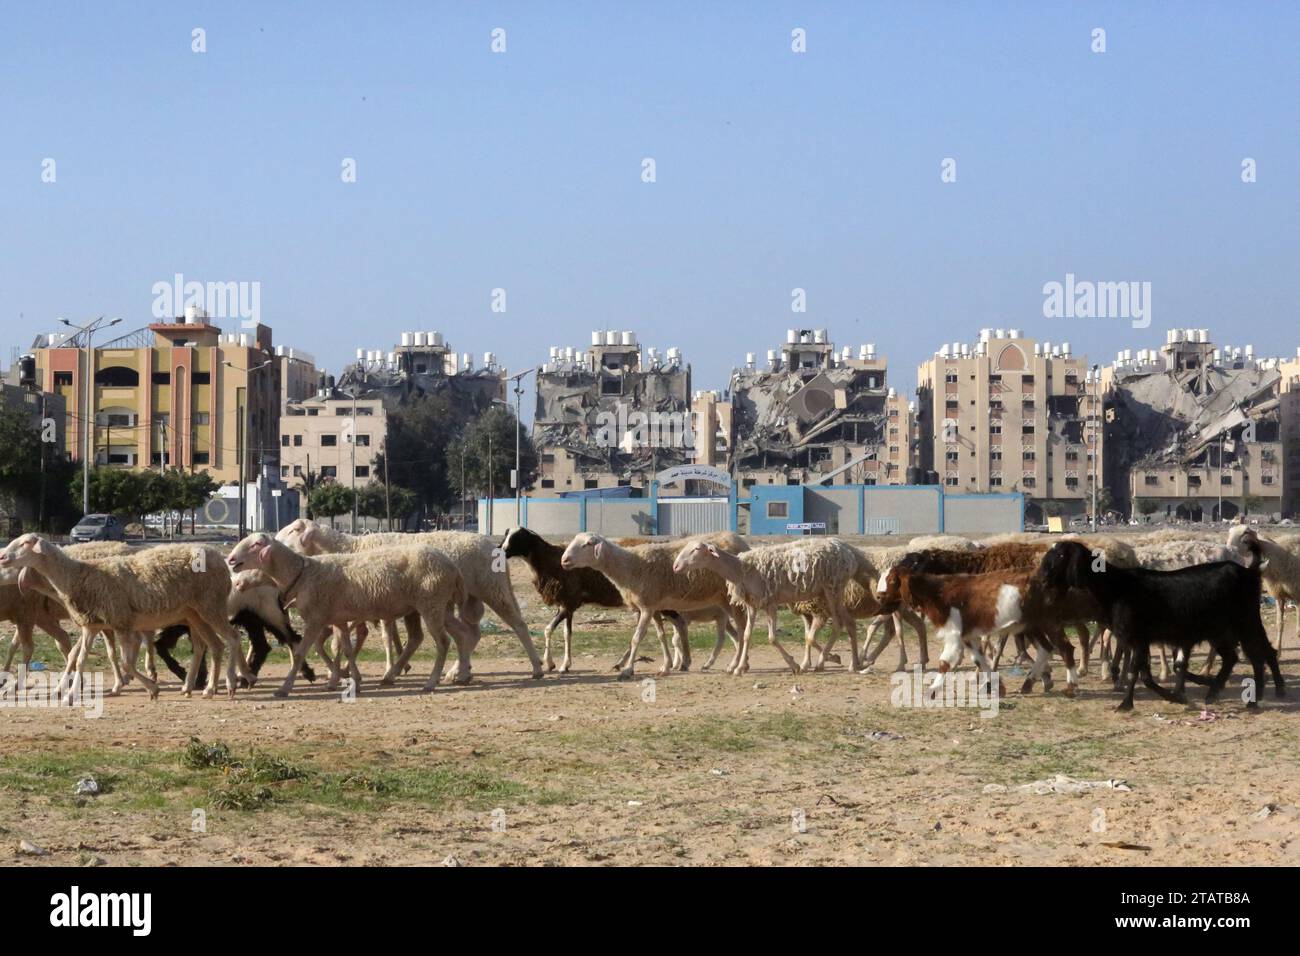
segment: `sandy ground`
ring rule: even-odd
[[[486,636],[471,685],[419,693],[432,661],[424,651],[394,689],[376,687],[383,661],[368,647],[363,692],[355,702],[302,682],[287,702],[271,695],[286,671],[287,655],[274,654],[258,686],[229,700],[181,699],[171,679],[156,703],[133,685],[94,721],[68,709],[0,708],[4,744],[0,764],[0,860],[12,864],[428,864],[891,864],[1300,864],[1300,692],[1248,715],[1238,697],[1239,667],[1224,699],[1210,714],[1157,701],[1141,687],[1132,715],[1112,711],[1119,698],[1092,668],[1079,698],[1011,692],[991,718],[974,709],[897,707],[891,703],[892,648],[878,673],[857,676],[840,667],[795,678],[761,638],[749,674],[738,678],[720,672],[673,674],[647,684],[619,682],[609,668],[631,626],[622,611],[578,614],[575,673],[533,681],[514,636]],[[180,755],[190,738],[282,758],[308,776],[258,787],[254,808],[229,808],[212,796],[230,782],[229,771],[185,768]],[[1033,793],[1018,788],[1061,775],[1084,781],[1122,781],[1122,785],[1076,793]],[[526,614],[538,635],[545,611],[516,572]],[[1300,676],[1296,639],[1289,629],[1283,669],[1294,686]],[[97,796],[77,796],[73,788],[87,774],[101,785]],[[713,639],[693,631],[696,668]],[[660,654],[652,637],[641,653]],[[650,678],[658,663],[638,667]]]

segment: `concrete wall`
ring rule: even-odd
[[[892,519],[897,522],[897,533],[901,535],[935,533],[941,530],[942,504],[943,491],[938,485],[912,485],[908,486],[871,486],[864,488],[863,501],[864,519]]]
[[[809,486],[805,488],[804,505],[804,522],[825,522],[827,534],[858,534],[860,529],[860,509],[862,494],[860,487],[830,487]]]
[[[986,494],[970,495],[944,495],[944,532],[953,534],[1014,532],[1023,530],[1024,498],[1020,493],[999,495]]]

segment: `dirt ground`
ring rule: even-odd
[[[71,709],[1,707],[0,860],[11,864],[115,865],[338,864],[1041,864],[1300,864],[1300,693],[1279,702],[1269,689],[1259,713],[1247,713],[1240,699],[1241,666],[1213,711],[1170,705],[1140,689],[1131,715],[1112,711],[1119,698],[1093,664],[1077,700],[1053,693],[1008,694],[993,717],[971,708],[919,708],[891,703],[892,647],[868,676],[833,665],[826,672],[792,676],[762,635],[746,676],[695,672],[621,683],[610,668],[630,632],[630,614],[593,609],[576,617],[574,673],[533,681],[517,640],[498,629],[483,639],[470,685],[419,693],[433,660],[425,650],[395,688],[378,688],[383,652],[366,647],[362,692],[355,702],[301,681],[288,701],[272,697],[288,663],[284,651],[274,653],[258,686],[229,700],[182,699],[170,674],[157,703],[132,684],[93,720]],[[1060,776],[1104,785],[1081,793],[1037,792],[1020,787]],[[518,570],[515,583],[538,642],[546,612]],[[1300,678],[1298,642],[1289,627],[1283,668],[1293,687]],[[691,632],[697,670],[713,638],[700,628]],[[44,640],[38,658],[57,668],[59,653]],[[99,794],[76,794],[79,779],[94,777]],[[651,636],[641,653],[658,659],[659,645]],[[637,666],[643,677],[654,677],[658,661]]]

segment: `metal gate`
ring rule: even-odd
[[[677,497],[658,499],[658,534],[679,537],[721,531],[729,531],[731,527],[731,517],[728,497]]]

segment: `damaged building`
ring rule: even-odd
[[[423,395],[448,395],[455,410],[467,421],[489,407],[494,400],[505,400],[507,396],[506,371],[497,364],[495,353],[485,352],[481,367],[475,368],[473,354],[458,355],[440,332],[401,332],[400,343],[388,351],[382,350],[357,349],[355,362],[345,367],[336,383],[330,378],[324,383],[325,391],[350,395],[355,391],[360,397],[380,399],[389,412]]]
[[[1089,370],[1086,357],[1074,357],[1069,343],[1036,342],[1017,329],[982,329],[975,345],[958,342],[945,344],[918,369],[918,401],[921,435],[920,466],[928,483],[942,483],[949,492],[995,493],[1020,491],[1026,495],[1026,518],[1038,522],[1049,516],[1081,514],[1089,511],[1093,486],[1101,489],[1103,445],[1099,381]]]
[[[543,493],[599,492],[622,487],[628,495],[644,494],[657,471],[696,460],[696,439],[692,411],[691,370],[678,349],[640,348],[635,331],[593,330],[590,348],[551,347],[548,361],[538,370],[533,439],[541,461],[537,488]],[[695,493],[695,488],[668,488],[664,493]]]
[[[856,354],[846,345],[838,354],[825,329],[790,329],[781,348],[767,351],[767,362],[760,368],[752,352],[747,355],[745,368],[733,370],[730,387],[732,443],[731,473],[742,488],[773,484],[905,484],[913,461],[912,405],[887,385],[887,362],[871,345],[861,345]]]
[[[1123,350],[1103,373],[1107,443],[1115,450],[1108,464],[1108,484],[1127,512],[1200,521],[1234,517],[1242,509],[1265,514],[1282,512],[1282,394],[1295,364],[1272,358],[1256,358],[1252,347],[1214,346],[1207,329],[1176,329],[1169,331],[1161,349]]]

